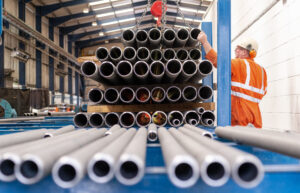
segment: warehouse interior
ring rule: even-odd
[[[147,192],[261,192],[271,190],[275,192],[300,192],[298,181],[300,175],[299,155],[300,117],[300,57],[299,53],[300,33],[300,1],[293,0],[74,0],[0,0],[0,35],[0,192],[40,192],[47,188],[47,192]],[[237,56],[238,51],[247,53],[245,58]],[[243,47],[244,42],[251,42],[251,48]]]

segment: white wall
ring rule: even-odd
[[[255,0],[251,1],[245,0],[232,0],[231,16],[232,20],[232,53],[237,43],[247,37],[251,37],[257,40],[259,44],[259,48],[258,55],[255,60],[266,69],[268,77],[268,92],[260,104],[263,120],[263,128],[283,130],[295,130],[300,131],[300,53],[300,14],[299,10],[300,4],[300,0],[281,0],[277,1],[265,0]],[[206,18],[216,22],[217,20],[214,12],[217,9],[212,9]],[[214,23],[214,34],[217,31]],[[214,35],[214,41],[216,40],[216,35]]]

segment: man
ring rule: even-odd
[[[234,127],[235,125],[248,126],[254,126],[257,128],[262,128],[262,122],[261,113],[259,107],[259,103],[263,97],[266,93],[267,83],[267,75],[265,69],[256,63],[254,59],[258,50],[258,45],[256,41],[252,39],[248,39],[240,43],[239,43],[235,50],[236,58],[231,60],[231,123]],[[203,31],[198,35],[198,39],[202,45],[206,53],[206,58],[212,62],[215,67],[217,67],[217,54],[211,46],[207,40],[207,36]]]

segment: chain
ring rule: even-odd
[[[147,11],[151,4],[151,0],[148,0],[147,5],[141,17],[138,18],[138,20],[137,24],[134,29],[136,30],[139,29],[140,24],[145,15],[146,15]]]
[[[165,29],[166,23],[166,12],[165,7],[166,9],[166,5],[167,1],[166,3],[167,0],[162,0],[162,16],[161,20],[162,22],[162,33]]]
[[[177,0],[176,3],[178,11],[184,22],[184,24],[188,26],[189,28],[190,30],[191,28],[191,26],[187,23],[183,14],[180,8],[179,7],[179,0]],[[202,2],[202,1],[201,0],[201,2]]]

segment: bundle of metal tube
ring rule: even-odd
[[[103,61],[99,68],[99,72],[101,79],[103,79],[102,83],[103,82],[107,82],[111,84],[115,84],[118,83],[119,79],[116,72],[116,66],[112,63],[108,61],[104,61],[104,63]]]
[[[165,126],[167,123],[167,116],[165,112],[161,111],[155,111],[152,115],[152,122],[158,126]]]
[[[133,64],[135,63],[137,54],[135,49],[132,47],[125,47],[124,51],[123,52],[123,58],[128,61],[132,63]]]
[[[177,142],[174,138],[163,126],[158,129],[158,135],[160,142],[164,160],[167,170],[168,176],[171,182],[176,186],[181,188],[185,188],[193,186],[197,181],[199,177],[199,167],[197,161]]]
[[[125,60],[120,61],[117,65],[116,70],[118,76],[126,83],[132,83],[133,79],[133,67],[131,63]]]
[[[188,111],[187,110],[184,114],[184,121],[186,124],[190,124],[195,126],[199,124],[200,122],[200,117],[196,111],[192,110]]]
[[[150,41],[150,47],[153,48],[158,48],[160,47],[161,39],[161,34],[160,30],[156,28],[152,28],[148,33],[149,43]]]
[[[75,126],[81,128],[88,127],[89,125],[89,118],[88,114],[84,113],[78,113],[74,116],[73,121]]]
[[[120,47],[115,46],[111,48],[109,53],[109,57],[111,61],[115,64],[117,64],[122,60],[123,56],[123,55],[122,51]]]
[[[176,58],[181,62],[183,62],[187,60],[189,56],[189,54],[187,50],[185,49],[180,49],[178,50],[177,50],[176,54]]]
[[[172,59],[168,61],[166,65],[165,71],[164,82],[171,83],[173,83],[180,74],[182,70],[182,65],[180,61],[176,59]]]
[[[144,127],[148,126],[151,122],[152,121],[151,119],[151,115],[147,112],[145,111],[141,111],[137,113],[136,116],[136,124],[140,127]]]
[[[197,66],[196,62],[191,60],[186,60],[188,61],[184,61],[182,65],[182,70],[180,74],[176,80],[176,82],[183,83],[189,81],[197,72]]]
[[[153,142],[158,140],[157,126],[154,124],[150,124],[148,128],[148,137],[147,137],[149,141]]]
[[[140,103],[146,103],[150,100],[151,96],[150,90],[148,88],[144,87],[139,87],[136,91],[136,100]]]
[[[209,86],[203,85],[205,86],[201,86],[198,90],[198,96],[201,102],[202,101],[208,100],[212,98],[214,93],[212,88]]]
[[[151,91],[151,98],[153,102],[157,103],[161,103],[165,100],[166,96],[166,94],[165,90],[161,87],[154,87]]]
[[[170,48],[168,47],[172,47],[176,39],[176,32],[172,29],[165,29],[162,36],[162,43],[164,46]]]
[[[44,138],[57,136],[58,135],[62,135],[60,134],[66,133],[72,131],[76,130],[74,129],[76,128],[72,125],[68,125],[68,126],[63,127],[59,129],[55,130],[49,132],[49,131],[44,134]]]
[[[197,91],[196,87],[192,86],[187,86],[183,88],[182,92],[182,96],[183,100],[187,102],[191,102],[195,101],[198,97],[197,95]]]
[[[92,61],[87,61],[83,63],[82,62],[81,69],[81,74],[85,75],[84,76],[99,82],[103,81],[102,80],[98,70],[99,68],[96,63],[95,63]]]
[[[179,130],[190,137],[196,140],[203,145],[215,152],[218,153],[224,157],[229,161],[231,168],[232,177],[235,182],[239,185],[245,188],[252,188],[256,186],[260,183],[263,178],[264,174],[264,169],[262,164],[260,160],[251,154],[244,152],[217,141],[208,138],[203,136],[198,133],[183,127],[180,127]]]
[[[121,126],[117,124],[115,126],[114,124],[111,128],[110,126],[110,129],[105,132],[105,136],[110,135],[117,131],[121,129]]]
[[[150,71],[150,68],[148,64],[144,61],[139,61],[137,62],[136,62],[133,68],[133,72],[135,77],[138,81],[138,84],[142,84],[147,82]]]
[[[207,60],[202,60],[204,61],[201,61],[197,67],[196,73],[190,80],[189,78],[189,82],[198,82],[202,79],[209,75],[213,72],[213,66],[211,62]]]
[[[209,126],[210,127],[214,125],[215,120],[215,116],[213,112],[211,111],[204,111],[201,115],[201,124],[205,126]]]
[[[119,101],[120,95],[119,91],[117,89],[113,88],[109,88],[105,90],[104,95],[104,99],[106,103],[111,104],[115,104]]]
[[[92,142],[85,146],[69,154],[62,156],[54,165],[52,169],[52,177],[56,184],[63,188],[69,188],[73,187],[77,184],[83,179],[87,172],[86,166],[88,163],[91,157],[106,146],[114,141],[126,131],[125,129],[120,129],[108,136],[97,140]]]
[[[139,61],[143,61],[148,62],[150,59],[150,52],[148,48],[144,47],[139,47],[137,51],[137,58]]]
[[[178,102],[181,98],[182,94],[180,88],[176,86],[172,86],[168,88],[166,92],[166,97],[168,101],[174,103],[174,102]]]
[[[127,46],[130,46],[135,47],[136,40],[136,36],[135,32],[131,29],[126,29],[128,30],[123,31],[121,41],[122,39],[123,44]]]
[[[120,117],[118,113],[114,112],[111,112],[106,114],[104,119],[105,121],[105,125],[109,127],[112,127],[114,125],[119,124],[120,120]]]
[[[150,72],[151,78],[150,82],[159,83],[161,83],[164,75],[165,73],[165,66],[162,62],[158,61],[155,61],[151,63],[150,68]]]
[[[162,59],[162,55],[163,57],[161,50],[159,49],[156,49],[152,50],[150,54],[150,58],[152,62],[155,61],[161,61]]]
[[[176,55],[176,53],[174,49],[172,49],[168,48],[170,49],[166,49],[163,51],[162,60],[165,62],[167,62],[172,59],[175,59]]]
[[[198,36],[201,31],[200,29],[194,28],[190,31],[188,42],[187,40],[186,46],[191,47],[195,47],[199,42],[197,39]]]
[[[181,28],[177,30],[176,33],[176,39],[174,45],[174,47],[184,47],[186,44],[189,38],[189,34],[190,35],[188,30],[184,28]]]
[[[190,50],[189,53],[189,59],[195,61],[199,61],[201,58],[201,54],[202,56],[200,49],[194,48]]]
[[[235,127],[228,126],[226,127],[217,127],[215,131],[218,137],[228,139],[237,142],[258,147],[272,151],[298,158],[300,158],[299,148],[300,144],[298,136],[294,136],[290,134],[281,132],[264,130],[265,129],[259,129],[248,127],[237,126]]]
[[[88,96],[88,98],[90,102],[94,104],[98,104],[102,103],[104,97],[104,93],[101,89],[97,88],[93,88],[89,91]]]
[[[168,118],[168,123],[173,127],[177,127],[181,125],[182,125],[183,121],[184,121],[184,117],[183,113],[182,113],[179,111],[171,111],[170,113],[169,111]]]
[[[105,121],[103,114],[99,113],[95,113],[97,112],[90,114],[88,122],[90,126],[96,128],[100,128],[104,125]]]
[[[120,100],[124,103],[128,104],[133,102],[135,100],[136,96],[135,92],[132,88],[128,87],[123,87],[120,91]]]
[[[96,52],[95,54],[97,59],[102,62],[108,60],[109,60],[109,52],[107,48],[103,47],[99,47],[96,51]]]
[[[146,47],[148,42],[148,33],[144,30],[138,30],[136,33],[136,39],[137,47]]]
[[[124,112],[120,115],[119,120],[119,122],[122,127],[127,128],[133,127],[135,125],[136,119],[135,114],[131,112]]]

